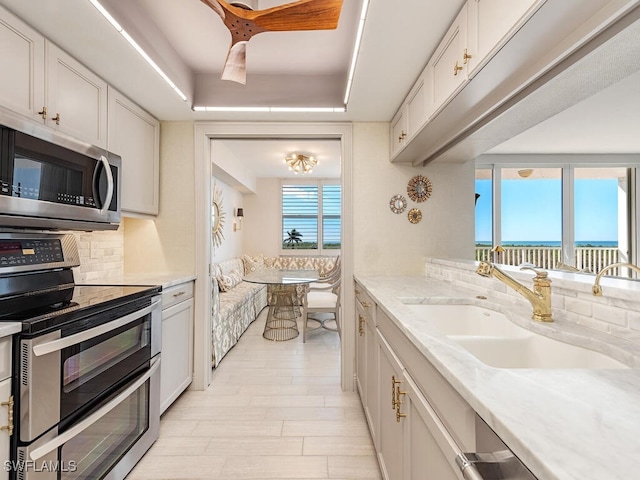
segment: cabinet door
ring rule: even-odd
[[[2,430],[0,433],[0,459],[3,463],[10,460],[10,436],[6,430]],[[11,395],[11,378],[8,378],[0,382],[0,402],[8,402]],[[8,425],[8,406],[0,406],[0,425],[4,426]],[[4,468],[0,468],[0,480],[5,480],[9,478],[9,472]]]
[[[390,154],[392,158],[400,152],[405,146],[408,133],[406,109],[406,104],[403,104],[400,109],[391,121],[390,130]]]
[[[407,416],[402,418],[404,426],[404,455],[405,479],[444,480],[463,480],[463,476],[456,464],[455,459],[460,450],[450,436],[427,401],[421,394],[410,376],[406,375],[401,387],[404,393],[401,397],[401,412]]]
[[[473,76],[508,40],[522,24],[535,10],[543,2],[539,0],[470,0],[468,4],[468,51],[470,55],[468,59],[469,77]]]
[[[366,392],[366,376],[367,366],[366,362],[367,358],[366,353],[366,316],[356,300],[356,323],[357,327],[356,348],[356,383],[358,391],[360,395],[363,406],[366,410],[367,401]]]
[[[394,400],[396,387],[401,385],[402,379],[402,366],[382,335],[378,332],[377,338],[378,356],[378,390],[379,410],[379,429],[378,448],[379,461],[383,476],[387,480],[397,480],[403,478],[403,423],[397,419]]]
[[[187,387],[192,382],[193,359],[193,323],[194,319],[193,300],[192,298],[165,309],[162,313],[162,339],[161,362],[161,383],[160,412],[163,413]]]
[[[433,101],[435,111],[440,110],[467,81],[467,69],[463,59],[464,51],[467,47],[467,8],[465,4],[433,55],[427,66],[433,79],[431,97]]]
[[[109,87],[108,150],[121,156],[123,172],[122,181],[122,209],[131,212],[157,215],[159,203],[159,122],[153,117],[114,89]]]
[[[366,374],[366,394],[367,402],[365,410],[365,414],[369,423],[370,431],[374,445],[379,448],[379,416],[380,406],[378,395],[378,359],[376,332],[376,327],[370,315],[366,317],[365,326],[365,332],[364,336],[366,345],[366,363],[367,367]]]
[[[107,147],[107,84],[101,79],[69,55],[50,42],[46,42],[47,56],[47,75],[46,102],[48,111],[47,120],[47,125],[61,131],[89,144],[105,148]]]
[[[38,112],[42,111],[44,104],[44,72],[45,56],[44,37],[4,9],[0,8],[0,65],[4,66],[0,71],[0,105],[27,117],[42,119]]]
[[[425,80],[427,76],[427,72],[423,72],[407,97],[406,102],[407,127],[408,141],[417,133],[426,122],[430,113],[428,98],[428,88],[425,84]]]

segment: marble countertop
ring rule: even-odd
[[[421,276],[355,275],[356,279],[379,306],[502,439],[539,480],[600,480],[637,478],[640,455],[640,356],[637,348],[626,352],[618,344],[611,347],[618,358],[634,368],[624,369],[503,369],[487,366],[458,345],[429,326],[400,301],[399,297],[464,298],[508,314],[515,323],[551,337],[579,340],[585,329],[573,328],[560,322],[542,325],[529,320],[530,308],[511,308],[507,313],[501,306],[474,299],[478,292],[468,291],[449,283]],[[587,336],[582,343],[594,347],[594,342]]]
[[[22,324],[19,322],[0,322],[0,338],[6,337],[14,334],[20,332],[22,328]]]
[[[126,274],[116,277],[112,277],[105,279],[82,282],[82,285],[160,285],[165,289],[197,279],[196,275],[184,273],[139,273],[137,274]]]

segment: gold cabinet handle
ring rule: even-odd
[[[401,418],[405,417],[408,415],[400,412],[400,408],[402,404],[401,400],[400,399],[400,395],[406,395],[406,392],[401,391],[399,386],[397,386],[396,389],[396,420],[399,424]]]
[[[60,122],[61,118],[59,113],[57,113],[55,118],[54,116],[51,120],[56,122],[56,125],[60,125]]]
[[[355,291],[356,295],[360,295],[362,292],[356,288]]]
[[[372,305],[369,302],[363,301],[361,303],[364,308],[368,308]]]
[[[12,436],[14,427],[13,421],[14,399],[13,395],[11,395],[8,401],[0,403],[0,406],[8,406],[8,425],[2,426],[1,425],[0,430],[6,430],[9,436]]]
[[[401,143],[404,138],[406,138],[407,135],[406,132],[402,131],[401,135],[399,135],[398,140],[399,143]]]
[[[174,293],[173,296],[174,297],[178,297],[183,295],[187,292],[183,291],[179,291],[181,292]]]
[[[459,71],[463,69],[463,67],[458,65],[458,61],[456,61],[454,67],[454,73],[453,71],[454,76],[457,76]]]
[[[365,334],[364,324],[365,320],[365,318],[361,315],[359,313],[359,335],[362,336]]]
[[[395,379],[395,375],[393,375],[391,381],[392,402],[392,409],[395,409],[397,404],[396,395],[396,385],[400,383],[401,382]],[[399,386],[398,389],[399,391]]]
[[[472,55],[468,54],[468,52],[466,48],[464,49],[463,58],[463,63],[466,64],[467,64],[468,60],[472,58]]]
[[[41,115],[44,120],[46,120],[47,116],[47,110],[46,106],[43,106],[42,109],[38,114]]]

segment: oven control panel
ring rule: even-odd
[[[35,265],[58,263],[64,261],[63,251],[60,239],[0,239],[0,267]]]

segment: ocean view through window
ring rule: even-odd
[[[629,183],[633,169],[626,167],[592,167],[568,165],[552,166],[495,166],[479,165],[476,171],[476,192],[479,196],[476,203],[476,260],[484,260],[513,265],[529,264],[548,269],[563,269],[597,274],[604,266],[618,262],[629,262],[633,258],[632,225],[633,213]]]
[[[341,186],[338,181],[322,180],[315,181],[311,180],[293,183],[287,182],[282,184],[282,251],[296,250],[301,252],[306,251],[313,254],[334,254],[341,249]]]

